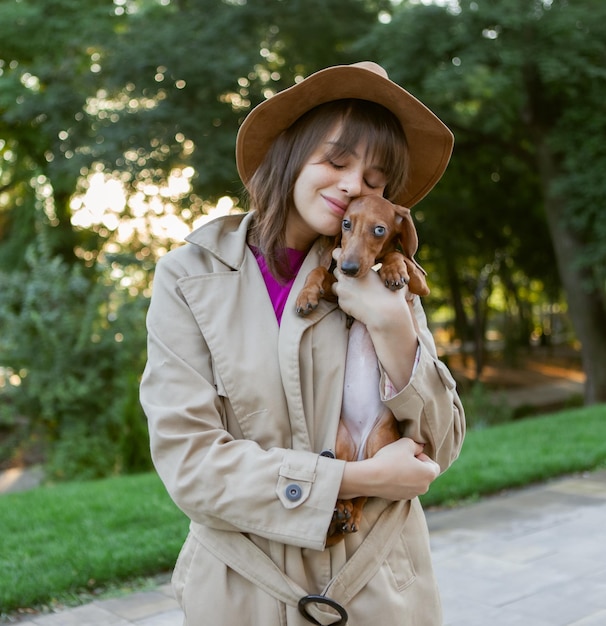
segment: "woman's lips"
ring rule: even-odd
[[[342,201],[336,198],[327,196],[323,196],[324,199],[328,206],[331,211],[340,217],[344,214],[347,208],[348,203]]]

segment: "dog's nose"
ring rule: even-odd
[[[346,275],[351,276],[355,276],[358,272],[360,268],[359,264],[354,261],[343,260],[341,264],[341,271]]]

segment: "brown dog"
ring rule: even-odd
[[[414,258],[418,245],[418,237],[409,209],[393,204],[383,197],[372,195],[359,197],[350,203],[343,217],[341,234],[336,237],[334,247],[342,247],[342,252],[337,266],[343,274],[354,277],[364,277],[376,263],[382,262],[378,273],[389,289],[396,290],[403,288],[407,283],[411,292],[421,296],[426,295],[430,292],[425,279],[426,273]],[[316,308],[321,297],[332,301],[336,299],[332,292],[332,286],[336,280],[328,268],[331,259],[324,259],[326,266],[320,266],[311,271],[296,301],[297,314],[306,315]],[[332,248],[327,252],[332,256]]]
[[[342,250],[337,265],[342,273],[354,277],[364,277],[379,261],[382,267],[377,271],[387,287],[393,290],[401,289],[407,283],[411,292],[421,296],[429,294],[424,271],[413,258],[418,246],[418,237],[408,208],[395,205],[384,198],[372,195],[360,197],[351,202],[343,218],[341,235],[336,238],[334,247],[340,246]],[[400,438],[400,433],[394,416],[381,400],[379,394],[380,373],[377,364],[371,372],[367,363],[378,363],[373,345],[365,326],[354,321],[349,337],[342,411],[337,436],[335,455],[339,459],[354,461],[372,457],[380,448]],[[317,307],[320,298],[335,299],[331,289],[336,279],[326,267],[322,266],[311,271],[296,301],[297,314],[307,315]],[[360,527],[363,507],[367,498],[361,497],[350,500],[338,500],[327,536],[327,546],[336,545],[347,533],[356,532]],[[328,267],[330,259],[324,259]]]

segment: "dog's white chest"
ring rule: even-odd
[[[358,458],[362,458],[362,453],[367,437],[378,417],[385,410],[379,394],[380,374],[376,353],[366,326],[355,320],[350,330],[346,362],[341,418],[344,422],[355,443],[358,450]]]

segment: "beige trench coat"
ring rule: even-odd
[[[372,498],[366,506],[363,528],[336,546],[324,550],[325,537],[341,482],[344,463],[318,454],[334,447],[341,402],[347,341],[346,318],[336,305],[325,301],[306,318],[295,315],[294,300],[309,270],[319,263],[321,243],[313,245],[294,284],[280,328],[255,259],[245,243],[250,219],[252,214],[219,218],[189,235],[188,244],[164,256],[157,266],[148,318],[148,361],[141,384],[141,402],[148,417],[153,461],[172,499],[191,520],[190,531],[175,568],[173,583],[185,613],[187,626],[306,626],[290,596],[325,593],[345,604],[351,626],[389,625],[436,626],[441,623],[440,602],[431,566],[427,528],[419,501],[393,503]],[[424,451],[445,469],[457,458],[465,432],[463,412],[451,374],[438,359],[418,297],[414,309],[421,331],[420,363],[409,385],[386,402],[401,423],[404,435],[426,443]],[[337,619],[311,607],[317,623],[332,624]],[[342,568],[360,546],[357,558]]]

